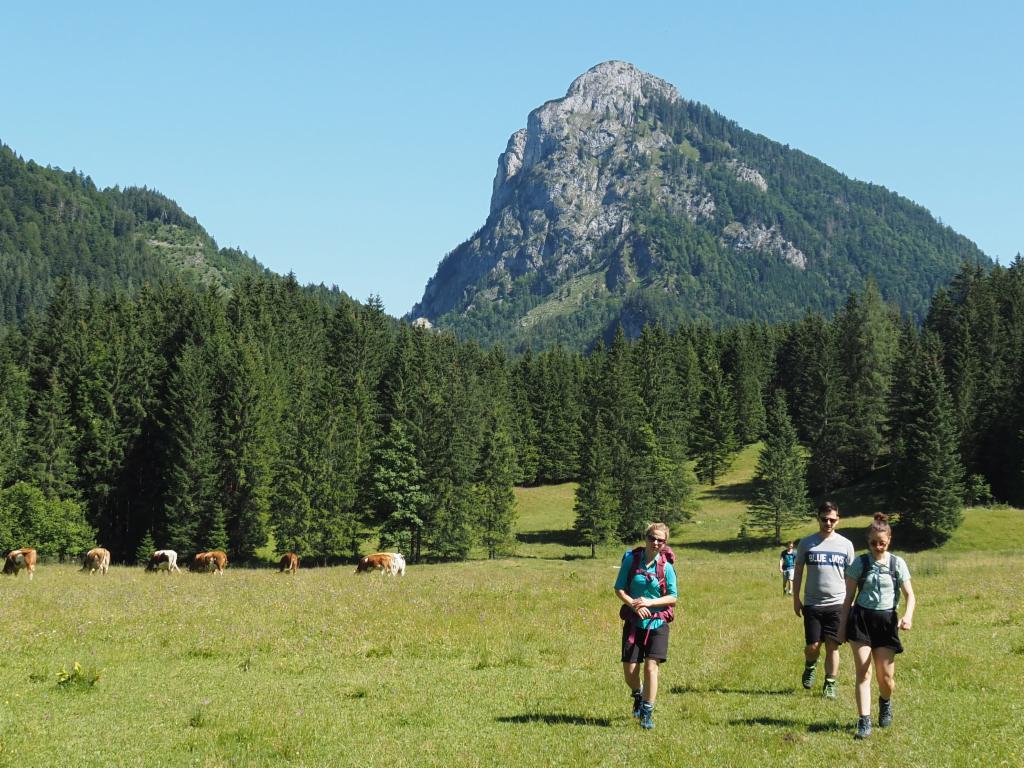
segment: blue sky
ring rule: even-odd
[[[745,127],[814,155],[851,177],[881,184],[919,203],[1004,263],[1024,249],[1024,67],[1019,47],[1024,14],[1016,2],[928,2],[644,2],[519,2],[510,4],[393,2],[378,5],[326,2],[154,3],[17,2],[4,10],[0,65],[6,74],[0,105],[0,140],[28,160],[88,173],[99,186],[145,185],[167,194],[203,224],[220,245],[241,247],[276,272],[294,271],[301,282],[335,284],[360,300],[378,293],[391,314],[402,315],[417,301],[441,258],[484,224],[497,159],[512,132],[525,125],[529,110],[564,94],[572,79],[603,60],[623,59],[674,84],[685,98],[705,103]]]

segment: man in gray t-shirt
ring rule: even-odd
[[[826,501],[818,509],[819,532],[801,540],[797,548],[796,570],[794,576],[793,604],[796,615],[803,617],[805,634],[805,665],[802,677],[803,687],[810,689],[813,685],[822,641],[826,646],[824,696],[833,700],[837,696],[836,681],[839,665],[839,638],[838,633],[842,608],[846,594],[845,569],[856,558],[852,542],[834,531],[839,518],[838,507],[832,502]],[[807,578],[803,601],[799,598],[805,574]]]

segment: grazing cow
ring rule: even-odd
[[[107,573],[110,563],[110,551],[99,546],[88,551],[83,557],[82,571],[88,570],[90,575],[97,571],[102,575]]]
[[[223,575],[226,566],[228,562],[226,554],[222,551],[218,550],[197,553],[193,559],[192,570],[196,572],[207,572],[211,571],[215,574]]]
[[[286,572],[293,574],[296,572],[299,566],[299,559],[295,552],[287,552],[281,557],[279,565],[279,570],[282,574]]]
[[[357,565],[356,574],[367,572],[374,570],[379,570],[382,574],[399,575],[404,576],[406,565],[404,556],[399,553],[382,553],[378,552],[366,556],[361,559]]]
[[[177,552],[173,550],[165,549],[153,552],[147,565],[146,570],[151,571],[165,570],[169,573],[173,571],[181,573],[177,563]]]
[[[33,579],[37,558],[37,554],[34,548],[27,547],[11,551],[6,556],[3,568],[3,574],[12,574],[16,577],[20,571],[24,569],[28,571],[28,576],[29,580]]]

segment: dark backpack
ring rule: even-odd
[[[627,582],[627,586],[637,574],[644,576],[648,582],[656,578],[659,584],[661,596],[667,595],[667,585],[665,575],[665,563],[675,563],[675,556],[670,547],[665,545],[656,557],[655,562],[655,573],[653,577],[646,568],[645,557],[645,547],[637,547],[631,551],[632,559]],[[667,623],[674,621],[674,606],[668,606],[650,614],[652,619],[660,619]],[[620,609],[620,619],[637,623],[642,620],[630,607],[624,604]]]
[[[892,580],[894,592],[894,598],[893,611],[898,605],[900,594],[900,583],[897,572],[895,556],[890,552],[888,555],[888,562],[887,566]],[[871,555],[867,553],[860,555],[861,567],[861,574],[858,580],[858,594],[862,590],[869,572],[873,564]]]

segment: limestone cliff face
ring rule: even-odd
[[[472,238],[449,255],[411,315],[434,319],[450,311],[467,311],[482,301],[495,301],[512,289],[515,279],[534,272],[553,286],[582,271],[605,269],[595,258],[623,243],[628,236],[636,200],[643,195],[676,214],[695,221],[708,219],[715,212],[715,200],[698,182],[678,176],[670,180],[654,165],[655,158],[678,143],[654,123],[637,115],[653,100],[682,102],[676,87],[625,62],[610,60],[587,71],[571,84],[565,97],[545,103],[528,114],[527,127],[513,133],[498,161],[487,222]],[[765,180],[755,169],[733,162],[735,175],[765,191]],[[797,248],[773,243],[769,253]],[[799,256],[789,263],[803,266]],[[748,238],[739,247],[752,247]]]
[[[476,302],[493,300],[511,288],[515,278],[534,271],[553,281],[592,265],[596,247],[610,234],[619,238],[628,230],[632,196],[649,187],[649,176],[641,167],[652,152],[671,144],[672,138],[656,130],[637,131],[637,108],[647,103],[652,92],[678,100],[678,91],[671,85],[624,62],[612,61],[598,65],[574,80],[564,98],[548,102],[530,113],[526,128],[514,132],[498,160],[488,221],[475,236],[448,257],[455,271],[442,266],[412,314],[435,317],[453,310],[465,311]],[[658,189],[658,197],[672,197],[677,207],[699,209],[690,193]]]
[[[408,317],[423,317],[442,327],[471,323],[486,314],[486,323],[501,322],[525,329],[586,308],[592,316],[595,302],[621,308],[639,289],[685,305],[673,313],[708,318],[798,316],[808,308],[828,308],[824,299],[817,306],[799,306],[792,296],[822,297],[831,301],[868,272],[864,264],[849,264],[850,242],[863,241],[859,233],[850,234],[850,222],[886,215],[858,209],[858,197],[868,200],[878,189],[859,186],[814,159],[747,131],[707,108],[682,99],[675,86],[622,61],[608,61],[592,68],[571,83],[565,96],[541,105],[529,114],[525,128],[515,131],[498,159],[488,217],[482,228],[446,256]],[[757,305],[758,290],[768,293],[771,312]],[[799,208],[810,200],[809,216]]]

